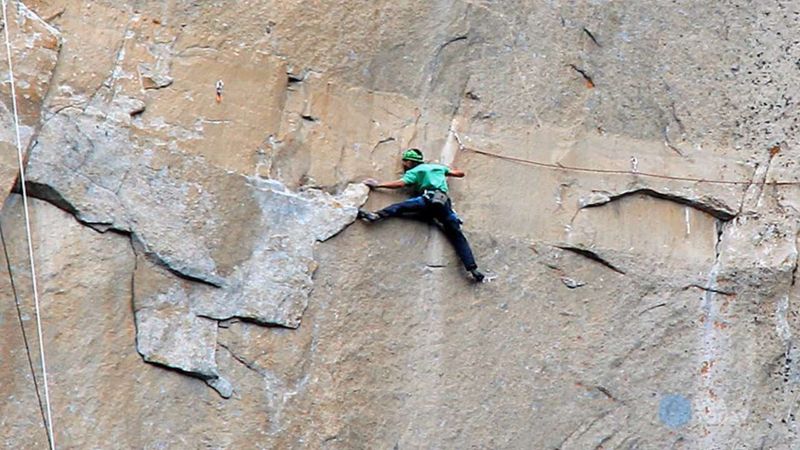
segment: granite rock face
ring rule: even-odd
[[[798,384],[798,220],[800,216],[797,116],[798,7],[790,2],[531,1],[139,2],[33,0],[9,3],[11,36],[31,196],[34,252],[38,266],[56,443],[66,448],[687,448],[795,448],[799,430],[794,414]],[[46,444],[40,402],[41,386],[21,199],[13,193],[0,213],[5,251],[0,276],[3,392],[2,439],[7,447],[38,448]],[[498,276],[492,284],[470,285],[448,243],[434,226],[405,220],[353,225],[358,207],[378,208],[404,197],[398,192],[368,192],[359,180],[398,178],[400,152],[411,145],[424,149],[427,158],[464,169],[468,177],[450,182],[451,193],[481,267]],[[10,192],[17,176],[8,82],[1,83],[0,182]]]
[[[43,103],[51,87],[51,80],[58,60],[61,43],[61,33],[42,19],[21,2],[7,9],[9,36],[13,71],[16,79],[15,88],[17,96],[17,110],[19,122],[19,144],[23,149],[28,147],[41,125]],[[0,68],[0,76],[4,81],[0,86],[0,93],[2,100],[0,111],[0,201],[4,201],[19,174],[19,162],[14,114],[8,60],[6,55]]]

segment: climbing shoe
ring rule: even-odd
[[[480,283],[484,282],[486,276],[482,273],[476,268],[469,271],[472,277],[475,282]]]
[[[382,218],[379,214],[359,209],[357,216],[360,219],[370,223],[376,222],[382,219]]]

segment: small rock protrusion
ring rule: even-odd
[[[206,383],[216,391],[217,391],[222,398],[228,399],[232,396],[233,392],[233,387],[231,383],[226,379],[221,377],[216,377],[218,378],[207,379]]]
[[[582,281],[577,280],[567,277],[561,277],[560,279],[565,286],[570,289],[574,289],[579,288],[586,285],[586,283]]]

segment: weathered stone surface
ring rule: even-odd
[[[299,194],[290,193],[280,182],[264,181],[223,171],[195,157],[172,152],[161,156],[146,148],[138,155],[119,155],[113,150],[121,143],[130,144],[130,135],[123,123],[107,118],[82,116],[70,119],[62,114],[47,122],[31,155],[29,177],[34,192],[75,213],[80,220],[102,229],[110,228],[133,233],[148,252],[178,274],[223,288],[228,294],[223,300],[214,296],[198,306],[200,313],[217,318],[227,318],[238,315],[268,323],[298,326],[314,267],[312,249],[315,242],[326,239],[355,219],[356,208],[366,200],[366,187],[353,185],[336,197],[312,190]],[[67,147],[65,152],[47,151]],[[275,307],[285,304],[288,311]]]
[[[262,384],[239,371],[226,369],[225,375],[236,379],[243,396],[225,400],[199,379],[144,363],[136,347],[132,276],[138,264],[128,236],[112,233],[101,234],[82,225],[64,212],[39,200],[31,199],[34,246],[38,270],[45,346],[57,448],[114,448],[120,446],[142,448],[168,448],[193,446],[192,442],[211,442],[219,446],[246,448],[258,440],[257,446],[270,447],[269,441],[260,439],[259,430],[270,421],[260,412],[267,409],[259,394]],[[4,344],[2,348],[2,373],[11,398],[1,406],[3,426],[0,435],[3,445],[12,448],[44,448],[47,442],[29,364],[33,365],[41,391],[41,377],[21,202],[19,195],[11,195],[3,208],[1,225],[22,315],[18,317],[5,253],[0,253],[0,331]],[[27,359],[21,326],[25,329],[33,362]],[[242,427],[255,431],[245,436],[238,430]],[[221,354],[221,361],[227,364],[227,354]],[[88,257],[92,264],[81,262]]]
[[[19,118],[20,145],[24,155],[40,124],[43,103],[49,89],[61,46],[60,33],[22,3],[8,6],[7,10],[11,52],[11,61],[14,72],[16,99]],[[3,58],[0,67],[0,95],[2,95],[2,108],[0,112],[0,202],[4,201],[19,174],[19,162],[8,60],[9,56],[3,44],[2,49]]]
[[[653,272],[654,267],[663,266],[655,272],[668,272],[676,268],[686,272],[687,284],[702,283],[715,259],[718,229],[722,226],[720,221],[709,214],[690,206],[644,194],[635,194],[598,206],[581,209],[569,225],[566,235],[567,244],[562,247],[590,256],[594,255],[601,264],[606,264],[609,269],[624,272]],[[670,277],[677,275],[671,272]]]
[[[133,268],[133,253],[127,238],[111,234],[101,235],[82,226],[66,213],[38,200],[31,200],[31,216],[37,267],[45,346],[56,439],[75,446],[83,446],[102,441],[104,433],[86,433],[86,429],[101,427],[113,435],[124,428],[127,421],[120,413],[119,396],[135,395],[136,375],[129,371],[132,362],[129,351],[134,344],[130,319],[130,275]],[[22,206],[21,196],[11,195],[5,203],[0,223],[5,243],[2,269],[2,323],[4,336],[13,336],[16,342],[7,349],[25,360],[13,365],[3,364],[5,379],[27,386],[16,395],[25,400],[29,391],[35,396],[29,403],[13,401],[2,415],[11,421],[4,428],[3,441],[12,447],[47,447],[47,438],[31,371],[35,370],[40,399],[44,399]],[[71,426],[59,430],[59,423],[64,424],[61,417],[70,417]],[[92,264],[77,263],[90,256]],[[15,302],[20,305],[21,316],[15,312]],[[22,329],[28,341],[22,342]],[[26,343],[30,353],[26,356]]]
[[[113,276],[73,273],[54,263],[43,276],[64,300],[53,327],[58,336],[56,389],[106,412],[118,403],[131,431],[106,418],[92,425],[61,410],[60,440],[73,447],[380,448],[794,448],[798,431],[793,415],[798,380],[797,225],[800,208],[797,171],[797,16],[788,2],[550,2],[410,1],[163,3],[56,0],[28,5],[59,29],[64,41],[44,104],[42,130],[31,155],[32,191],[98,230],[118,229],[134,237],[137,264],[126,239],[85,229],[73,234],[117,241],[126,251]],[[428,225],[400,220],[346,228],[365,192],[347,186],[366,177],[397,178],[399,150],[419,145],[429,158],[462,167],[468,177],[451,181],[451,193],[481,266],[500,276],[494,284],[470,285],[441,233]],[[24,357],[8,350],[15,411],[3,416],[9,447],[36,447],[43,443]],[[84,304],[80,282],[97,289],[99,310],[109,311],[119,298],[133,299],[142,355],[184,373],[143,364],[134,346],[134,314],[129,304],[114,316],[126,333],[88,346],[81,339],[110,332],[103,320],[79,333],[69,327],[82,318],[66,306]],[[77,342],[84,360],[100,351],[112,364],[77,373],[64,362]],[[55,262],[61,253],[59,236],[45,235],[36,247]],[[74,255],[74,267],[95,267],[101,252],[83,248]],[[395,192],[375,192],[366,205],[376,208],[403,197]],[[52,212],[45,219],[59,233],[79,226]],[[112,390],[102,383],[110,375],[130,382]],[[12,324],[7,344],[19,345],[18,324]],[[466,146],[517,160],[458,149],[456,137]],[[75,380],[91,380],[100,387],[96,394]],[[220,103],[214,97],[217,80],[225,82]],[[201,378],[230,398],[223,401]]]
[[[211,319],[197,316],[191,312],[191,298],[199,292],[213,288],[178,279],[164,269],[149,262],[145,256],[137,256],[136,268],[133,275],[133,303],[136,326],[136,343],[138,351],[146,361],[166,366],[183,371],[203,379],[213,387],[221,386],[218,390],[223,397],[230,397],[232,393],[230,383],[226,380],[220,379],[215,354],[217,342],[217,322]]]
[[[354,220],[357,210],[353,205],[361,205],[366,199],[367,188],[362,185],[352,185],[339,196],[332,198],[327,194],[312,190],[296,194],[289,192],[279,183],[254,181],[257,200],[262,211],[262,218],[254,232],[259,234],[249,259],[234,271],[223,294],[208,291],[195,302],[193,309],[198,314],[219,319],[235,317],[247,318],[263,323],[277,324],[290,327],[297,327],[307,304],[307,299],[312,287],[311,277],[318,264],[313,260],[313,249],[316,242],[328,239]]]
[[[311,277],[317,265],[313,258],[313,249],[317,241],[326,240],[354,220],[355,207],[344,205],[364,203],[366,186],[352,186],[335,199],[317,190],[308,190],[296,195],[277,182],[254,180],[264,215],[259,228],[267,236],[259,241],[249,260],[235,270],[221,288],[179,279],[166,270],[157,266],[140,255],[134,275],[134,304],[137,332],[137,348],[146,361],[163,365],[189,373],[204,379],[224,397],[231,397],[231,383],[220,376],[215,356],[217,347],[217,321],[237,317],[264,323],[298,327],[312,288]]]

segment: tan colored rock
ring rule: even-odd
[[[610,269],[624,272],[644,270],[652,271],[654,266],[663,265],[663,270],[677,266],[701,280],[706,277],[708,268],[715,262],[718,229],[721,225],[718,219],[689,205],[644,194],[632,194],[597,206],[581,209],[569,225],[566,232],[567,248],[595,256],[601,264],[606,264]]]
[[[42,114],[41,108],[50,87],[53,74],[58,59],[61,42],[61,34],[23,4],[19,3],[7,7],[9,43],[11,50],[11,62],[13,70],[17,112],[19,116],[19,144],[17,139],[12,99],[8,57],[5,46],[2,46],[3,57],[0,66],[0,77],[3,81],[0,90],[3,100],[3,108],[0,112],[0,178],[0,201],[4,201],[19,174],[19,159],[17,145],[21,146],[21,150],[25,159],[29,144],[36,133]]]
[[[58,448],[109,448],[121,446],[143,448],[192,446],[200,442],[213,442],[217,445],[243,447],[255,439],[269,448],[269,441],[260,438],[257,431],[246,437],[237,432],[239,426],[258,431],[268,420],[258,413],[266,408],[258,393],[262,384],[234,368],[225,372],[236,377],[241,396],[225,400],[199,379],[142,362],[142,357],[137,351],[132,277],[137,260],[128,237],[114,233],[101,234],[80,224],[66,213],[44,202],[32,198],[31,205],[35,255],[37,259],[45,346],[56,443]],[[43,399],[34,313],[20,196],[12,194],[3,210],[1,224],[22,314],[17,316],[5,256],[0,267],[0,295],[3,299],[0,311],[0,335],[4,338],[2,371],[8,386],[15,386],[12,400],[3,404],[3,444],[17,448],[39,448],[48,446],[20,326],[26,330],[32,361]],[[95,265],[78,264],[85,257],[91,258]]]
[[[31,157],[32,191],[99,230],[119,229],[139,242],[143,352],[164,365],[198,371],[189,375],[143,363],[136,350],[131,287],[133,256],[126,239],[89,230],[46,207],[47,238],[36,244],[51,264],[43,273],[47,287],[60,293],[54,368],[61,441],[68,447],[381,448],[794,448],[798,428],[792,414],[798,379],[796,283],[798,198],[797,161],[795,15],[768,2],[462,2],[173,2],[169,4],[60,0],[30,4],[63,35],[63,46],[43,115],[47,119]],[[468,177],[450,182],[452,197],[482,268],[499,275],[494,284],[469,285],[446,240],[428,224],[400,220],[346,227],[364,194],[345,188],[367,176],[399,177],[398,153],[411,144],[466,171]],[[3,416],[8,446],[24,448],[43,445],[25,356],[9,351],[12,409]],[[97,311],[114,311],[114,321],[85,322],[84,286],[91,286]],[[231,381],[232,395],[225,401],[198,379]],[[405,197],[401,192],[371,194],[367,206],[374,209]],[[4,321],[9,345],[19,345],[18,323]],[[19,210],[8,206],[3,221],[19,223]],[[103,419],[68,409],[89,404]],[[62,236],[103,244],[67,246]],[[467,147],[510,158],[456,149],[455,135]],[[214,83],[224,81],[222,102],[215,102]]]
[[[208,318],[195,316],[191,310],[191,299],[197,291],[208,290],[208,286],[199,285],[178,279],[164,269],[156,266],[142,256],[137,256],[136,267],[133,276],[133,292],[137,350],[147,362],[163,365],[199,377],[218,390],[222,396],[228,398],[232,395],[230,383],[219,376],[215,354],[217,342],[217,322]]]

